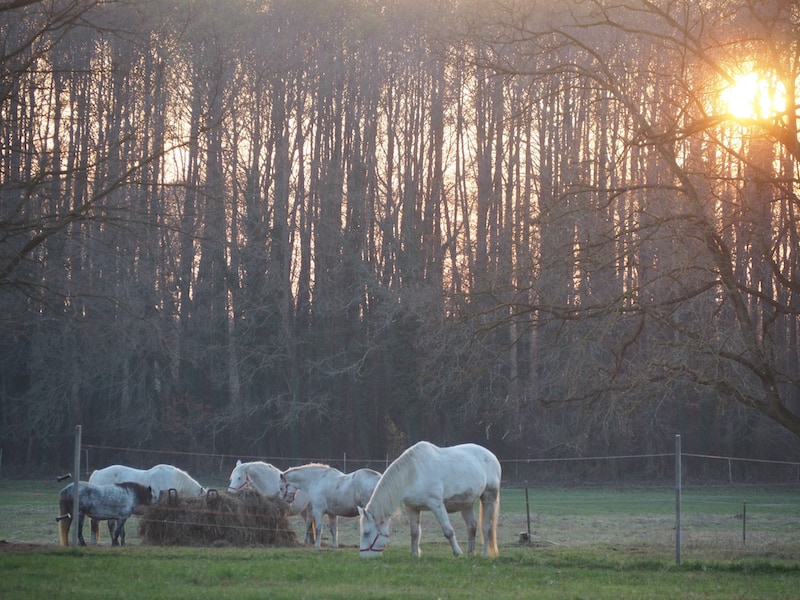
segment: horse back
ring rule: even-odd
[[[160,464],[145,470],[138,469],[122,465],[113,465],[94,471],[88,482],[102,485],[119,484],[129,482],[135,482],[152,488],[157,495],[170,489],[176,489],[180,494],[199,495],[203,487],[187,473],[177,467],[166,464]]]
[[[463,444],[427,451],[418,457],[413,469],[414,473],[404,493],[403,501],[414,506],[422,505],[431,495],[440,497],[449,510],[460,510],[462,506],[472,503],[487,490],[500,490],[501,468],[498,460],[490,451],[476,444]]]
[[[79,489],[79,513],[100,520],[126,518],[130,516],[136,506],[140,504],[150,504],[151,499],[151,488],[135,482],[126,482],[119,484],[98,485],[88,482],[80,482]],[[74,484],[69,484],[60,492],[60,508],[63,515],[67,512],[73,513],[74,493]]]
[[[477,444],[464,444],[442,449],[440,466],[443,479],[458,489],[462,483],[478,484],[481,488],[481,493],[485,488],[499,489],[501,477],[501,466],[495,455],[487,449]]]

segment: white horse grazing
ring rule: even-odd
[[[376,486],[365,508],[360,508],[360,556],[365,557],[379,556],[389,541],[389,521],[395,509],[402,503],[409,517],[412,555],[419,556],[420,512],[427,509],[435,514],[456,556],[460,556],[462,551],[456,540],[448,513],[460,511],[467,525],[468,535],[468,554],[474,553],[478,523],[474,511],[475,500],[480,498],[480,517],[484,556],[497,556],[496,533],[500,499],[501,466],[494,454],[481,446],[470,444],[441,448],[427,442],[419,442],[406,450],[388,467]]]
[[[358,507],[363,506],[369,499],[382,474],[371,469],[360,469],[346,475],[337,469],[326,465],[313,463],[288,469],[283,473],[290,493],[295,490],[307,492],[311,504],[302,512],[306,523],[306,543],[313,543],[318,549],[321,544],[320,531],[324,516],[328,516],[332,547],[338,548],[338,517],[358,517]]]
[[[185,471],[175,466],[164,464],[160,464],[145,470],[138,469],[122,465],[113,465],[94,471],[89,478],[89,483],[96,485],[109,485],[130,482],[138,483],[151,488],[158,499],[162,493],[174,489],[178,495],[197,496],[205,494],[207,490]],[[97,519],[92,519],[91,524],[92,539],[97,543],[100,535],[99,523]],[[115,520],[108,520],[109,532],[113,538],[115,529],[117,524]]]
[[[164,464],[160,464],[146,470],[142,470],[122,465],[114,465],[94,471],[90,477],[88,482],[98,485],[107,485],[126,482],[134,482],[151,487],[157,496],[174,488],[179,495],[198,496],[206,493],[206,489],[185,471],[175,466]]]

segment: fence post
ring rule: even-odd
[[[743,524],[742,525],[742,537],[743,545],[747,544],[746,543],[746,523],[747,519],[746,508],[746,502],[747,501],[743,502],[742,519]]]
[[[81,425],[76,425],[75,432],[74,464],[73,471],[73,499],[72,522],[72,545],[74,548],[78,547],[79,541],[78,537],[79,529],[78,525],[80,512],[79,499],[80,471],[81,459]]]
[[[681,437],[679,433],[675,438],[675,510],[676,514],[675,519],[675,524],[676,564],[681,565],[681,487],[682,483],[681,466]]]
[[[528,486],[526,480],[525,495],[526,506],[527,528],[527,541],[530,542],[532,541],[531,534],[530,507],[529,509],[529,491]]]

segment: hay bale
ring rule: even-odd
[[[143,544],[160,545],[201,546],[223,545],[234,546],[297,546],[296,536],[287,519],[287,504],[281,500],[268,498],[254,491],[247,490],[234,494],[212,490],[204,497],[179,498],[173,494],[148,507],[139,521],[139,531]]]

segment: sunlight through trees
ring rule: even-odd
[[[796,2],[522,1],[384,2],[341,0],[71,2],[2,4],[0,105],[0,432],[8,461],[33,464],[58,457],[78,421],[91,442],[248,454],[380,455],[404,441],[482,441],[502,455],[663,450],[681,432],[702,452],[796,457],[800,420],[800,226],[798,222],[798,6]]]

